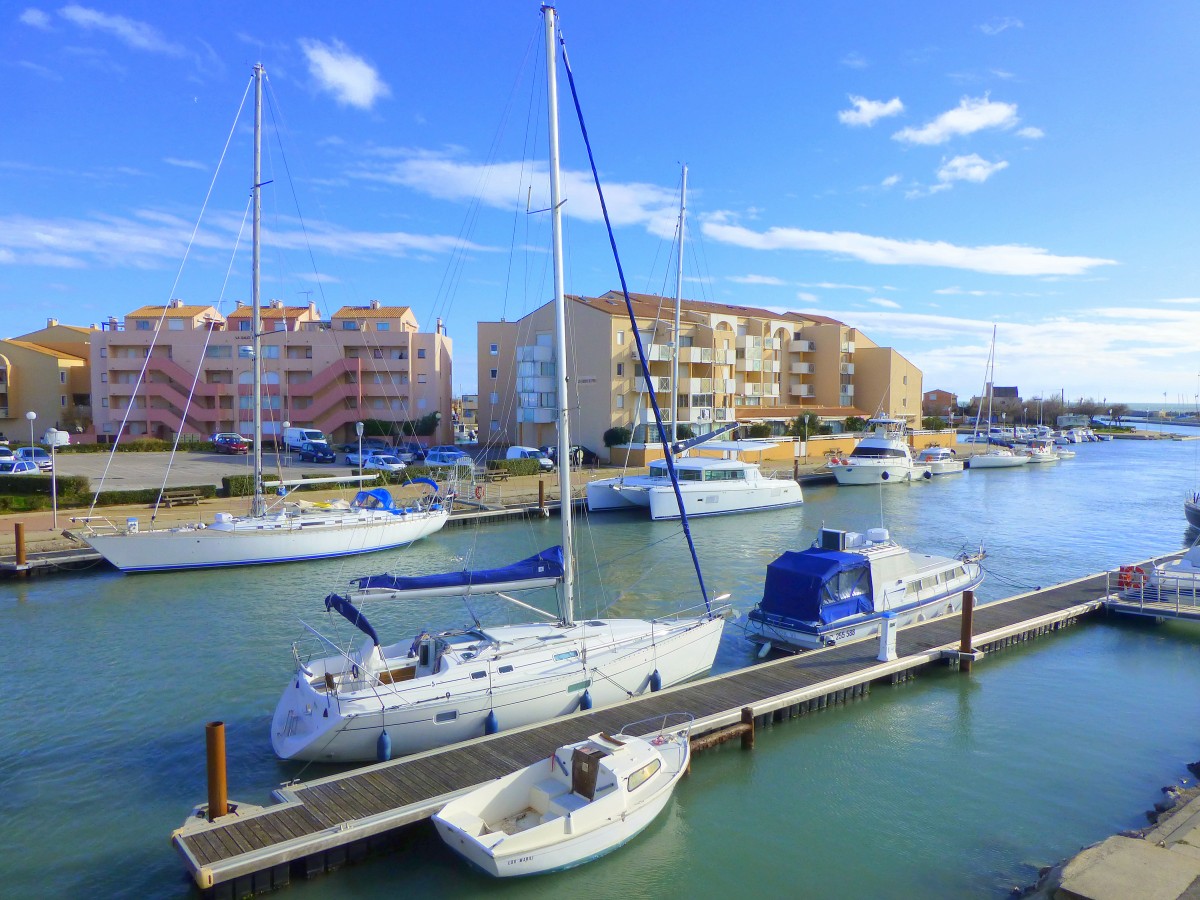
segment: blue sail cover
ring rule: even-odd
[[[354,626],[371,638],[374,643],[378,646],[380,642],[377,632],[358,608],[353,605],[347,598],[332,593],[324,599],[327,610],[335,610],[348,620]]]
[[[437,592],[446,593],[459,589],[485,590],[494,585],[506,585],[527,580],[535,580],[544,582],[548,579],[562,579],[564,570],[563,548],[556,546],[521,561],[500,568],[462,571],[416,576],[394,576],[387,574],[361,577],[351,580],[361,590],[373,589],[417,593]]]
[[[768,566],[763,598],[757,610],[762,617],[786,621],[827,624],[854,615],[873,612],[869,568],[861,555],[812,548],[802,551],[787,551]]]

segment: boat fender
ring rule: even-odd
[[[585,690],[582,695],[579,702],[579,710],[590,710],[592,707],[592,699],[588,690]]]
[[[772,643],[768,641],[763,643],[757,655],[761,659],[765,658],[769,653],[772,647]]]
[[[377,758],[379,762],[385,762],[391,759],[391,739],[385,728],[383,729],[377,741]]]
[[[498,720],[494,711],[495,710],[490,710],[485,720],[485,735],[491,735],[496,733],[499,731]]]
[[[662,689],[662,678],[660,673],[656,668],[652,673],[649,680],[649,685],[651,692],[656,692]]]
[[[930,471],[926,471],[923,473],[923,477],[927,480],[931,480],[932,478],[932,474]]]
[[[482,486],[477,486],[474,491],[475,499],[479,500],[483,498],[484,491]]]
[[[890,477],[888,472],[884,471],[881,476],[882,480],[887,481]]]

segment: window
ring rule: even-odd
[[[232,358],[232,347],[228,345],[211,345],[206,348],[205,353],[205,358]]]
[[[624,395],[617,395],[616,397],[615,408],[620,409],[624,409]]]
[[[617,345],[624,345],[625,341],[625,331],[619,330],[616,334],[616,341]]]
[[[494,369],[490,369],[490,378],[494,381],[497,377],[498,373],[498,369],[492,368]]]
[[[100,375],[100,383],[108,383],[108,373],[103,371]]]
[[[342,323],[343,330],[358,330],[358,324],[356,321],[348,320],[344,320]]]
[[[247,332],[251,331],[251,322],[248,320],[241,320],[238,324],[238,330],[242,332]]]
[[[372,357],[375,359],[384,359],[384,354],[382,349],[374,349],[372,352]]]
[[[498,672],[501,674],[507,674],[513,672],[513,665],[503,665],[499,667]]]
[[[489,347],[489,351],[490,355],[498,355],[498,343],[491,343]]]
[[[136,330],[151,330],[152,323],[148,320],[138,320],[136,323]]]
[[[417,359],[426,359],[426,350],[423,348],[419,348],[417,352]]]
[[[627,789],[631,792],[639,787],[651,778],[660,768],[662,763],[661,759],[655,759],[637,770],[628,777]]]
[[[680,348],[688,348],[694,346],[694,337],[685,335],[680,337],[679,344]]]
[[[377,331],[390,331],[390,323],[386,322],[377,323],[376,328]]]
[[[622,377],[624,368],[623,363],[616,363],[616,377]]]
[[[423,374],[418,374],[417,379],[417,384],[423,384],[427,383],[427,376]]]
[[[490,432],[494,433],[500,431],[500,426],[498,420],[492,419],[489,423],[489,428]]]
[[[906,385],[908,384],[908,376],[904,374],[903,379],[903,384]]]
[[[440,724],[455,721],[457,717],[457,711],[448,711],[446,712],[437,713],[435,717],[435,722]]]
[[[105,397],[101,399],[101,406],[104,408],[108,408],[109,404],[109,398]]]
[[[59,374],[60,378],[60,384],[67,384],[67,374],[65,370],[60,370]]]
[[[178,330],[180,331],[185,330],[185,321],[181,318],[172,318],[168,320],[168,330]]]
[[[263,359],[280,359],[280,347],[276,345],[277,346],[261,346]]]
[[[497,392],[494,391],[489,393],[489,402],[494,405],[498,404],[499,400],[499,396]],[[494,427],[493,430],[497,430]]]
[[[64,408],[67,406],[67,395],[60,395],[60,406]]]

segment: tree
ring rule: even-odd
[[[751,439],[761,439],[771,437],[771,426],[767,423],[760,422],[750,425],[747,430],[747,436]]]
[[[806,438],[812,435],[823,433],[821,430],[822,425],[820,417],[814,413],[806,413],[793,419],[790,425],[788,433],[792,436]]]
[[[606,447],[611,447],[628,445],[632,439],[632,433],[630,429],[622,426],[618,426],[606,430],[603,435],[603,440]]]
[[[867,421],[861,417],[855,416],[850,416],[845,419],[843,426],[844,431],[850,433],[861,433],[867,428]]]
[[[922,419],[922,428],[926,430],[942,430],[948,427],[946,421],[939,416],[927,416]]]

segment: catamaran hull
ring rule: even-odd
[[[130,573],[277,563],[354,555],[404,546],[443,528],[449,513],[448,508],[431,512],[393,516],[360,524],[294,524],[268,519],[262,530],[185,527],[160,530],[83,536],[86,541],[109,562],[123,572]]]
[[[799,483],[773,478],[770,485],[749,486],[731,485],[718,488],[681,484],[681,493],[688,518],[759,511],[794,506],[803,503],[802,490]],[[591,512],[648,508],[651,520],[667,520],[680,518],[679,506],[672,488],[663,486],[645,487],[625,484],[621,479],[607,479],[590,483],[587,489],[588,508]]]
[[[747,638],[760,646],[766,644],[781,650],[808,650],[863,639],[880,634],[883,613],[874,613],[869,615],[845,620],[817,628],[799,623],[793,627],[777,622],[766,622],[748,615],[743,621]],[[962,608],[963,590],[972,589],[982,582],[982,577],[955,593],[934,597],[916,604],[893,610],[893,621],[898,629],[959,612]]]
[[[406,755],[478,737],[487,733],[490,713],[500,730],[525,726],[577,711],[586,691],[594,707],[614,703],[649,691],[656,670],[665,688],[708,673],[714,661],[724,625],[721,617],[704,617],[631,647],[627,640],[612,648],[588,645],[586,670],[581,662],[559,664],[546,676],[518,668],[507,681],[496,675],[489,690],[487,678],[468,688],[441,686],[435,680],[424,693],[407,696],[382,688],[367,692],[370,697],[350,702],[317,690],[303,673],[297,672],[277,706],[272,723],[272,746],[280,758],[327,762],[367,762],[377,760],[381,730],[386,728],[393,756]],[[657,623],[660,634],[668,623]]]

